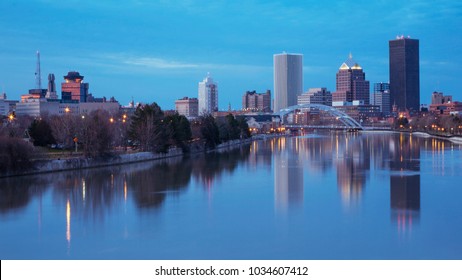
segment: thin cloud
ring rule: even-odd
[[[252,65],[240,64],[218,64],[198,62],[186,62],[176,59],[171,59],[147,56],[139,56],[123,54],[107,54],[99,56],[101,60],[106,61],[102,64],[112,65],[127,66],[143,71],[150,70],[150,71],[161,70],[183,71],[194,70],[206,71],[217,70],[222,70],[247,72],[259,72],[266,71],[269,69],[273,69],[269,66]]]
[[[140,66],[144,67],[160,69],[184,69],[199,68],[199,65],[197,64],[186,63],[175,61],[166,60],[161,58],[149,57],[130,57],[132,58],[127,58],[121,61],[124,63],[130,65]]]

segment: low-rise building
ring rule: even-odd
[[[17,102],[19,101],[15,100],[7,100],[7,97],[5,93],[1,93],[3,94],[0,94],[0,116],[7,116],[11,114],[11,113],[15,111],[15,107]]]
[[[382,116],[382,113],[380,111],[380,107],[376,105],[370,105],[366,104],[362,101],[344,102],[333,102],[333,106],[340,111],[345,113],[352,118],[359,122],[367,122],[371,118],[377,118]]]
[[[194,98],[184,97],[184,98],[176,100],[175,103],[175,108],[179,115],[183,115],[187,118],[190,119],[198,117],[199,115],[198,99]]]
[[[254,90],[255,91],[246,91],[242,98],[242,109],[243,111],[252,112],[271,112],[271,92],[272,91],[268,90],[264,93],[258,93]]]
[[[332,95],[330,91],[329,91],[325,88],[310,88],[308,91],[302,94],[297,97],[297,103],[298,105],[309,104],[319,104],[328,106],[332,106]]]
[[[462,111],[462,102],[455,101],[453,102],[449,102],[441,104],[431,104],[429,109],[431,113],[438,115],[444,115],[448,116],[451,115],[451,112],[457,112]]]
[[[118,113],[120,106],[118,102],[84,102],[80,103],[75,101],[65,101],[57,99],[50,99],[42,98],[37,95],[26,94],[21,96],[21,101],[16,103],[16,116],[24,116],[26,115],[34,117],[40,117],[44,115],[62,115],[66,114],[81,115],[89,114],[94,111],[99,110],[104,110],[114,114]]]
[[[451,95],[445,95],[441,92],[436,92],[436,91],[432,93],[431,101],[431,105],[445,104],[453,101]]]

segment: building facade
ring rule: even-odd
[[[443,104],[447,103],[452,102],[452,96],[448,95],[445,95],[441,92],[436,92],[436,91],[432,93],[431,104],[432,105],[439,104]]]
[[[198,89],[198,97],[199,115],[207,114],[218,111],[218,86],[213,80],[209,72],[202,82],[199,82]]]
[[[390,88],[389,83],[385,83],[381,82],[382,83],[374,83],[374,90],[371,96],[371,105],[374,105],[379,106],[380,110],[384,115],[388,115],[391,113],[390,94]]]
[[[390,86],[391,106],[396,105],[399,111],[407,110],[412,111],[419,111],[420,107],[420,75],[419,52],[419,40],[407,38],[401,36],[389,41],[389,66]]]
[[[457,101],[453,101],[452,96],[450,95],[445,95],[441,92],[436,92],[436,91],[432,93],[431,101],[431,105],[429,107],[429,111],[434,114],[439,115],[450,115],[454,114],[459,115],[462,111],[462,103]]]
[[[84,76],[80,76],[79,72],[71,71],[64,77],[65,81],[61,84],[62,98],[63,100],[68,101],[87,102],[88,93],[89,87],[89,83],[83,83]]]
[[[19,101],[15,100],[7,100],[7,98],[6,93],[2,93],[1,95],[0,93],[0,116],[7,116],[11,113],[15,111],[16,103]]]
[[[462,102],[455,101],[453,102],[449,102],[441,104],[434,104],[430,105],[429,111],[434,114],[437,115],[443,115],[447,116],[455,114],[458,115],[462,112]]]
[[[193,98],[185,97],[184,98],[176,100],[175,103],[175,108],[179,115],[183,115],[189,119],[191,118],[195,118],[199,116],[199,103],[197,98]]]
[[[98,110],[103,110],[115,115],[120,110],[120,104],[117,102],[93,102],[89,103],[67,102],[57,99],[51,99],[47,100],[42,98],[30,98],[28,99],[23,99],[16,104],[16,116],[25,116],[40,117],[46,114],[49,115],[63,115],[67,114],[78,115],[86,115]]]
[[[270,112],[271,110],[271,92],[272,91],[268,90],[264,93],[256,93],[256,91],[246,91],[242,98],[242,110],[246,111],[255,112]]]
[[[56,90],[55,77],[52,73],[48,75],[48,86],[47,90],[46,95],[45,97],[48,99],[58,99],[57,93]]]
[[[303,93],[303,56],[300,54],[291,54],[283,53],[273,55],[274,75],[274,102],[273,111],[278,112],[282,109],[286,108],[290,106],[297,105],[297,96]]]
[[[336,109],[345,113],[349,116],[357,121],[362,124],[367,123],[370,118],[377,118],[381,116],[381,114],[379,106],[375,105],[358,104],[355,102],[352,104],[344,104],[340,106],[336,106]]]
[[[351,54],[350,54],[348,59],[340,66],[339,70],[336,75],[336,91],[332,95],[332,102],[352,102],[355,100],[359,100],[363,101],[366,105],[370,104],[370,86],[369,81],[365,80],[365,74],[361,66],[354,61]]]
[[[329,91],[325,88],[310,88],[308,91],[300,95],[297,99],[297,103],[298,105],[307,104],[320,104],[328,106],[332,106],[332,95],[330,91]]]

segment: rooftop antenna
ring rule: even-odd
[[[35,77],[36,79],[36,87],[37,89],[41,89],[41,79],[40,62],[40,53],[41,52],[37,51],[37,60]]]

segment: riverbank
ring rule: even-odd
[[[132,163],[157,160],[162,159],[187,155],[179,148],[171,148],[165,153],[140,152],[119,154],[114,156],[102,158],[88,158],[80,156],[76,157],[52,159],[43,159],[33,161],[33,168],[16,172],[12,172],[0,174],[0,178],[7,177],[31,175],[35,174],[56,172],[108,166],[128,164]],[[233,140],[218,145],[213,149],[206,149],[202,146],[195,145],[191,147],[189,154],[196,154],[237,148],[242,145],[249,144],[253,141],[261,139],[258,137],[250,137],[252,138]]]
[[[454,143],[458,144],[462,144],[462,137],[458,136],[450,135],[440,135],[432,134],[425,132],[409,132],[413,135],[416,135],[420,137],[428,138],[432,138],[444,140],[448,140]]]

